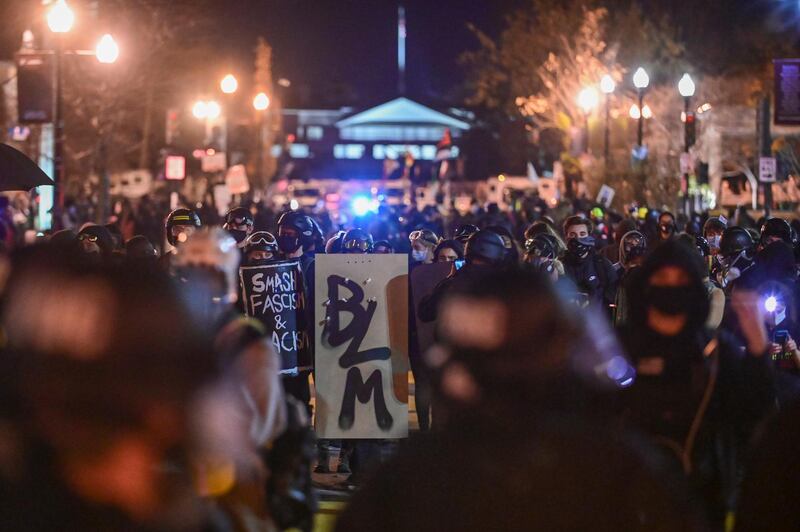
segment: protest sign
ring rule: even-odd
[[[315,276],[316,286],[315,314],[317,318],[315,360],[316,406],[315,423],[319,438],[344,439],[381,439],[406,437],[408,433],[408,282],[406,255],[317,255]]]
[[[243,306],[247,315],[261,321],[267,328],[272,345],[281,358],[281,374],[296,374],[298,370],[298,353],[306,347],[307,340],[302,318],[305,306],[303,282],[299,261],[293,260],[258,266],[244,266],[239,269]]]

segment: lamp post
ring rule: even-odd
[[[46,18],[48,27],[55,35],[54,65],[55,81],[55,101],[53,121],[54,127],[54,160],[53,171],[54,193],[54,202],[52,210],[52,224],[56,229],[61,227],[61,215],[63,208],[64,196],[61,182],[65,175],[63,154],[65,137],[64,132],[63,107],[63,74],[62,61],[65,51],[63,47],[63,34],[71,30],[75,21],[75,14],[64,0],[57,0],[47,13]],[[99,62],[107,64],[114,63],[119,55],[119,47],[110,34],[104,34],[94,51],[69,51],[78,55],[94,55]]]
[[[223,93],[228,94],[232,94],[236,92],[238,88],[238,82],[233,74],[228,74],[220,81],[220,88]]]
[[[633,76],[633,82],[638,94],[638,106],[639,110],[637,136],[637,146],[643,146],[643,122],[644,118],[643,96],[645,91],[649,84],[649,77],[646,71],[640,66],[635,72]]]
[[[601,91],[605,94],[605,116],[604,139],[604,160],[607,168],[610,155],[610,97],[615,89],[615,83],[612,77],[608,74],[603,76],[600,82]]]
[[[688,158],[689,151],[694,142],[694,130],[695,124],[694,117],[694,113],[690,111],[690,101],[695,92],[695,84],[689,74],[685,73],[679,81],[678,86],[679,92],[684,99],[684,111],[683,115],[684,127],[684,157]],[[684,163],[685,168],[682,174],[683,205],[685,214],[689,215],[690,208],[689,193],[689,170],[688,165]]]
[[[585,152],[590,154],[589,137],[589,116],[593,110],[598,106],[599,98],[597,91],[594,87],[585,87],[580,92],[577,99],[579,105],[584,113],[585,125],[584,123]]]
[[[270,105],[271,101],[266,92],[260,92],[253,98],[253,106],[258,114],[258,132],[257,155],[257,173],[260,186],[264,186],[264,145],[267,139],[265,139],[265,115]]]

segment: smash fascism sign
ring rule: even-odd
[[[281,373],[296,373],[298,369],[298,352],[305,347],[306,337],[301,325],[301,317],[305,307],[304,292],[299,261],[284,261],[266,265],[241,267],[239,271],[245,312],[248,316],[258,319],[266,326],[273,346],[281,358],[282,366]]]

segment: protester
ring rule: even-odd
[[[577,291],[585,300],[586,304],[591,304],[609,308],[614,302],[616,294],[617,276],[612,264],[604,256],[597,254],[594,238],[590,236],[592,225],[589,220],[581,216],[570,216],[564,223],[564,234],[567,244],[567,250],[564,260],[565,275],[575,284]]]
[[[77,238],[84,253],[95,257],[99,260],[105,261],[109,260],[114,249],[113,238],[111,234],[105,227],[99,225],[91,224],[84,227],[78,234]]]
[[[254,231],[254,219],[249,209],[242,207],[238,207],[230,210],[226,215],[223,228],[233,236],[237,243],[238,247],[243,248],[246,239]]]
[[[371,253],[373,246],[373,239],[371,234],[364,230],[359,228],[348,231],[342,239],[342,253],[358,254]]]
[[[613,353],[594,348],[604,343],[584,332],[581,319],[557,298],[550,282],[541,276],[511,271],[494,272],[478,282],[451,292],[442,302],[439,332],[441,344],[431,356],[437,368],[437,394],[445,412],[440,430],[412,440],[354,496],[337,524],[337,531],[353,532],[380,529],[385,531],[584,530],[699,530],[698,523],[679,488],[664,480],[665,473],[655,469],[636,444],[613,436],[598,409],[589,409],[617,384],[600,373],[580,371],[614,361],[624,367],[626,362]],[[470,237],[468,248],[482,232]]]
[[[526,241],[524,261],[533,270],[543,273],[555,282],[564,275],[564,266],[558,258],[559,243],[555,237],[548,233],[539,233]]]
[[[279,254],[279,249],[277,241],[274,235],[266,231],[256,231],[249,235],[245,241],[244,245],[245,261],[246,265],[260,265],[267,264],[276,260]]]
[[[417,264],[424,264],[433,262],[434,258],[434,251],[440,240],[438,236],[432,231],[425,229],[414,231],[410,233],[409,238],[411,245],[411,259],[412,265]]]
[[[619,280],[614,309],[614,325],[619,326],[624,325],[629,319],[630,306],[629,295],[632,282],[636,272],[643,262],[647,251],[647,244],[645,236],[638,231],[633,230],[627,233],[620,239],[618,256],[620,257],[620,262],[617,266]]]
[[[665,211],[658,217],[658,229],[657,238],[654,244],[656,244],[670,240],[676,237],[678,230],[675,216],[670,212]]]
[[[703,235],[709,243],[711,255],[715,257],[719,251],[722,236],[727,227],[727,221],[722,217],[709,217],[703,227]]]
[[[125,251],[125,257],[128,262],[133,262],[144,267],[151,267],[156,265],[159,257],[158,252],[146,237],[142,235],[135,235],[125,243],[124,249]]]
[[[717,285],[726,290],[726,294],[730,294],[736,284],[741,284],[745,281],[741,278],[755,265],[755,244],[750,234],[743,228],[734,226],[726,229],[721,238],[719,251],[717,256],[719,268],[716,274]]]
[[[373,243],[372,253],[379,254],[394,254],[394,249],[392,245],[389,241],[385,240],[380,240]]]
[[[436,247],[433,254],[433,262],[453,262],[463,259],[463,245],[457,240],[442,240]]]
[[[193,232],[203,226],[199,217],[195,211],[185,208],[178,208],[169,213],[165,222],[166,241],[175,248],[185,242]]]
[[[704,271],[699,258],[681,242],[667,242],[655,249],[642,266],[629,293],[631,308],[628,322],[621,333],[621,338],[637,369],[637,378],[622,395],[623,403],[621,418],[626,426],[640,430],[664,446],[664,451],[686,475],[694,492],[702,499],[709,521],[719,528],[734,507],[748,442],[756,426],[774,403],[773,384],[768,355],[768,339],[758,295],[743,289],[733,293],[732,308],[740,323],[745,342],[746,353],[743,357],[726,334],[713,334],[705,328],[709,306],[707,292],[703,284]]]

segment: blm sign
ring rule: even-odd
[[[306,347],[307,341],[303,320],[305,305],[303,279],[299,262],[295,260],[278,262],[265,265],[240,267],[239,272],[243,306],[247,315],[257,319],[265,325],[274,348],[281,358],[281,374],[295,374],[298,370],[298,353]]]
[[[408,280],[407,255],[318,255],[316,260],[315,285],[316,346],[315,355],[316,411],[315,426],[318,437],[336,439],[377,439],[406,437],[408,433]]]

